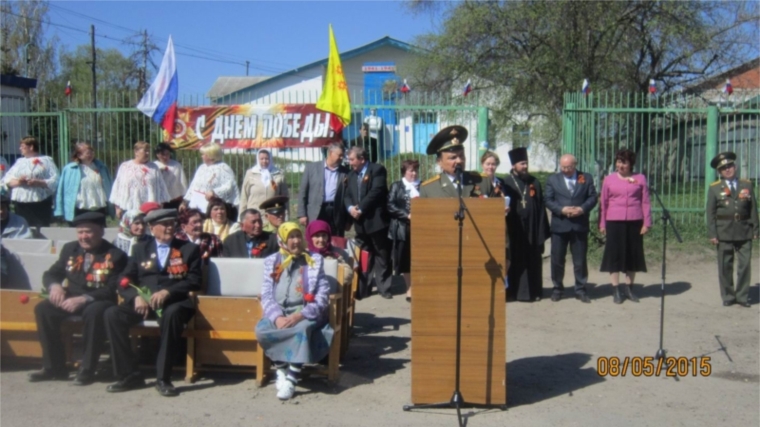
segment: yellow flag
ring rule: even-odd
[[[329,55],[322,93],[316,105],[316,109],[331,113],[330,125],[334,132],[338,133],[351,122],[351,110],[348,89],[342,67],[338,49],[331,25],[329,27]]]

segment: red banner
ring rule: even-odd
[[[329,125],[330,119],[329,114],[316,109],[315,104],[291,104],[257,105],[247,104],[243,105],[179,108],[173,136],[170,140],[175,149],[197,149],[208,143],[218,143],[225,149],[292,148],[321,147],[335,141],[341,141],[341,135],[335,135]]]

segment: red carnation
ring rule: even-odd
[[[32,163],[35,165],[39,165],[41,163],[39,159],[35,158],[36,159],[33,159]]]
[[[315,298],[315,297],[313,294],[308,293],[304,294],[304,297],[303,297],[306,302],[314,302]]]
[[[0,164],[0,171],[4,171],[3,172],[7,169],[6,168],[4,164]]]
[[[142,167],[142,172],[146,174],[150,171],[149,170],[147,167]]]
[[[27,304],[30,300],[28,296],[29,295],[23,294],[19,297],[19,301],[23,304]]]
[[[125,277],[121,280],[120,285],[121,287],[125,289],[127,289],[130,285],[129,279]]]

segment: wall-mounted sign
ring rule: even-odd
[[[395,72],[396,70],[396,66],[394,65],[365,65],[363,66],[362,67],[362,71],[366,73],[369,72]]]

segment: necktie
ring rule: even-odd
[[[573,193],[575,189],[576,184],[574,180],[568,180],[568,188],[571,193]]]

